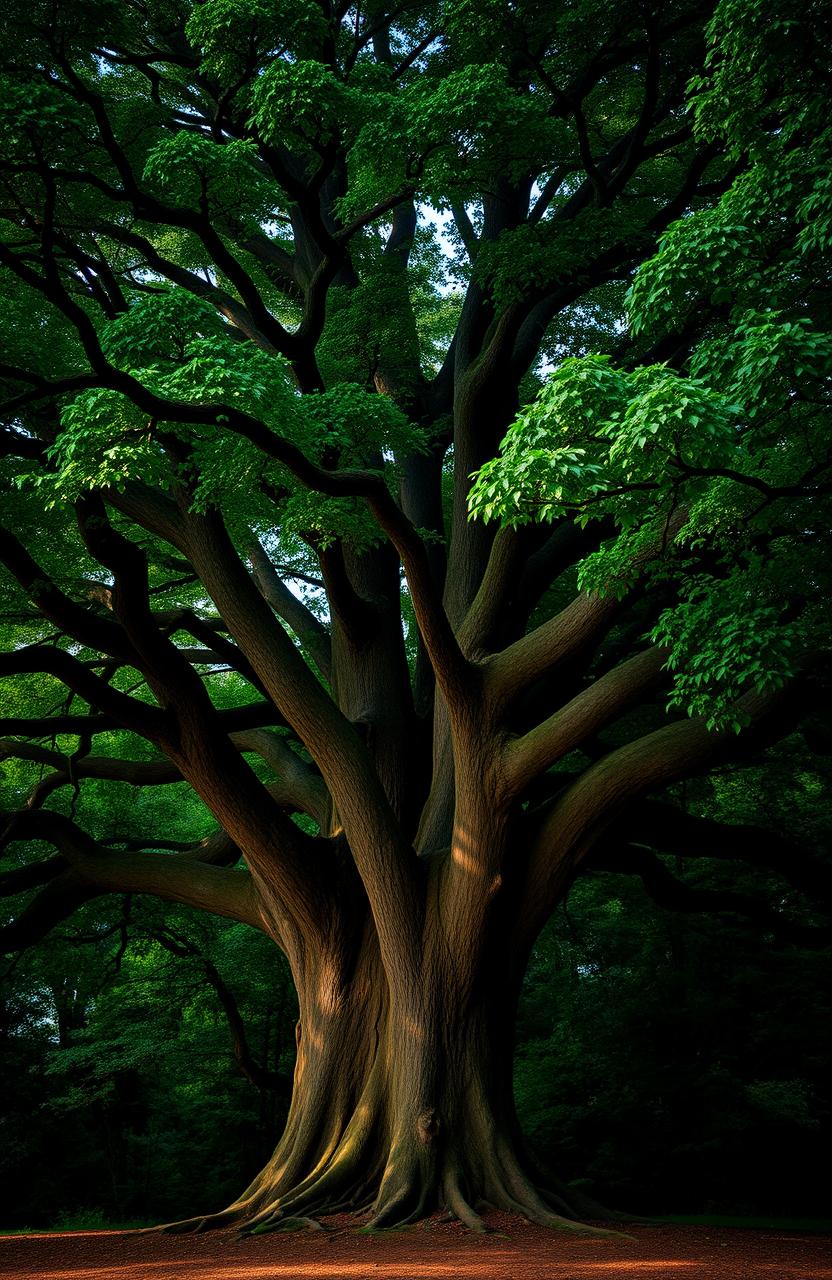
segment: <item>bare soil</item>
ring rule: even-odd
[[[557,1232],[494,1214],[488,1219],[494,1233],[478,1236],[453,1223],[430,1219],[409,1230],[367,1235],[348,1228],[345,1219],[327,1219],[323,1230],[242,1238],[230,1231],[180,1236],[135,1233],[89,1232],[0,1237],[0,1277],[38,1277],[42,1280],[277,1280],[281,1277],[318,1280],[362,1280],[373,1277],[395,1280],[543,1280],[662,1280],[832,1280],[832,1238],[788,1232],[671,1225],[629,1227],[632,1238],[594,1238]]]

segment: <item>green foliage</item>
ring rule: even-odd
[[[5,983],[0,1010],[0,1050],[7,1068],[16,1063],[20,1072],[15,1104],[7,1099],[3,1121],[4,1142],[0,1162],[7,1222],[80,1230],[144,1224],[204,1206],[205,1194],[219,1201],[234,1195],[241,1176],[252,1175],[268,1156],[286,1109],[285,1097],[256,1089],[236,1070],[226,1021],[201,968],[204,958],[214,962],[236,997],[255,1060],[289,1078],[293,1066],[295,1002],[288,973],[265,938],[242,927],[228,928],[216,921],[137,901],[127,908],[129,943],[124,951],[118,925],[123,902],[112,901],[83,909],[67,937],[54,938],[48,951],[28,954]],[[186,939],[196,950],[192,958],[176,959],[151,936],[158,929]],[[164,821],[163,813],[147,813],[144,821]]]
[[[202,71],[226,86],[245,78],[252,65],[277,58],[290,47],[301,56],[316,47],[326,30],[324,15],[319,5],[298,0],[253,0],[206,0],[193,7],[185,27],[186,36],[202,53]]]
[[[499,456],[479,469],[469,496],[470,515],[507,524],[607,516],[622,530],[579,567],[581,588],[624,597],[643,576],[674,586],[678,602],[665,610],[649,637],[667,647],[674,683],[669,706],[705,717],[711,728],[740,728],[744,718],[732,705],[743,690],[777,688],[794,672],[799,653],[817,642],[824,573],[802,534],[801,500],[819,503],[813,480],[827,466],[832,346],[828,309],[812,283],[828,274],[832,212],[829,164],[831,137],[819,109],[822,77],[805,41],[816,39],[806,13],[786,10],[763,22],[761,5],[720,3],[708,30],[711,47],[705,73],[692,81],[695,127],[700,138],[725,140],[737,159],[747,149],[752,160],[729,180],[716,204],[694,210],[665,230],[656,253],[638,268],[626,299],[636,351],[665,334],[704,330],[681,369],[649,363],[625,367],[598,353],[560,360],[532,403],[523,408],[502,443]],[[499,299],[508,300],[500,271],[513,274],[521,293],[530,270],[546,275],[546,227],[522,227],[491,247],[484,268]],[[714,558],[719,572],[697,570],[694,554]],[[829,22],[828,5],[810,6],[820,28]],[[768,545],[767,569],[761,573],[754,547]],[[709,308],[713,318],[702,327],[698,318]]]
[[[686,588],[682,587],[682,601],[662,614],[649,634],[652,641],[668,650],[667,669],[674,672],[674,686],[668,705],[705,718],[709,729],[741,729],[748,719],[736,707],[737,698],[749,688],[761,693],[780,688],[793,671],[793,656],[799,642],[800,628],[784,621],[782,609],[764,602],[772,587],[761,567],[756,565],[723,581],[698,577]]]
[[[255,415],[320,463],[338,457],[342,466],[383,465],[383,457],[403,458],[426,447],[424,433],[410,423],[394,402],[344,381],[315,396],[300,397],[293,388],[285,361],[232,337],[208,302],[181,289],[171,288],[139,296],[127,311],[105,326],[101,341],[111,360],[158,394],[175,402],[224,405]],[[55,469],[38,477],[37,486],[49,505],[70,501],[91,488],[122,488],[136,477],[165,489],[187,482],[195,511],[222,502],[230,518],[257,520],[260,514],[253,498],[265,483],[283,494],[278,503],[284,534],[311,532],[325,544],[340,536],[366,547],[379,538],[377,529],[358,500],[326,499],[309,492],[286,468],[269,460],[243,438],[210,426],[190,430],[170,424],[167,442],[122,392],[91,388],[68,403],[62,414],[62,431],[49,451]],[[393,484],[396,471],[387,469]]]
[[[611,208],[590,208],[571,221],[568,237],[564,235],[555,217],[533,225],[526,224],[505,231],[494,241],[483,245],[476,264],[477,276],[489,290],[498,306],[505,307],[537,292],[543,297],[555,284],[571,284],[588,259],[604,249],[632,236],[639,238],[640,219],[638,210]]]
[[[634,878],[584,875],[538,942],[526,981],[518,1029],[514,1092],[522,1124],[538,1149],[572,1170],[575,1184],[603,1202],[652,1214],[825,1214],[815,1172],[825,1145],[828,999],[824,954],[778,949],[770,938],[726,915],[666,913],[650,902]],[[782,745],[775,767],[738,770],[684,788],[684,801],[691,811],[770,825],[806,840],[812,848],[828,848],[828,803],[809,805],[796,781],[809,758],[797,738]],[[699,857],[667,860],[668,870],[697,887],[760,891],[760,869]],[[828,795],[828,762],[811,759],[811,783]],[[789,903],[795,895],[774,875],[769,890]]]
[[[824,128],[828,121],[821,98],[815,93],[818,83],[824,83],[824,70],[816,55],[832,33],[832,16],[826,0],[810,0],[806,3],[781,5],[773,12],[764,0],[720,0],[707,30],[710,48],[706,62],[707,73],[694,78],[696,126],[707,137],[727,138],[737,154],[748,149],[755,158],[769,155],[781,140],[767,126],[779,113],[786,117],[785,134],[790,137],[800,130]]]
[[[469,495],[470,515],[517,525],[533,519],[552,520],[577,511],[584,520],[591,515],[610,515],[624,529],[644,520],[655,507],[656,494],[677,498],[684,481],[684,456],[695,459],[696,468],[737,461],[742,452],[742,438],[737,426],[738,409],[710,390],[702,380],[680,376],[662,366],[647,366],[628,373],[615,369],[606,355],[564,360],[547,381],[536,400],[518,416],[501,445],[501,456],[480,468]],[[686,488],[693,494],[702,486],[694,479]]]
[[[277,58],[262,74],[252,92],[255,122],[266,141],[275,142],[291,133],[310,146],[323,146],[332,141],[343,122],[353,116],[360,101],[329,68],[319,62],[302,59],[292,63]]]
[[[254,225],[274,211],[274,197],[257,164],[257,151],[252,141],[235,139],[219,144],[201,134],[180,132],[157,142],[148,154],[143,174],[153,189],[174,202],[177,206],[198,207],[201,201],[208,201],[218,214],[241,209]]]
[[[135,297],[129,308],[103,327],[100,341],[104,352],[117,367],[127,372],[153,367],[158,363],[163,367],[176,366],[182,361],[190,343],[200,339],[217,338],[223,331],[222,321],[211,303],[179,288],[156,286],[151,292]]]
[[[828,638],[829,421],[832,350],[828,294],[832,229],[832,134],[828,120],[829,1],[717,0],[708,25],[699,5],[596,1],[446,0],[386,9],[375,0],[340,13],[313,0],[10,1],[5,17],[0,133],[5,193],[0,239],[19,275],[4,267],[4,522],[36,556],[41,573],[101,623],[112,575],[76,539],[73,503],[91,490],[110,498],[140,484],[221,517],[242,554],[256,535],[320,622],[332,623],[317,552],[342,543],[347,567],[384,540],[364,501],[317,495],[232,428],[236,409],[322,466],[379,472],[420,524],[433,573],[466,476],[453,478],[454,456],[477,468],[468,500],[472,517],[512,526],[581,524],[590,552],[543,591],[529,625],[548,620],[580,590],[616,597],[622,610],[563,698],[647,641],[665,648],[669,692],[626,713],[643,733],[686,713],[726,736],[743,725],[742,695],[779,689]],[[828,1012],[811,956],[785,962],[738,924],[677,923],[647,907],[633,884],[586,877],[537,948],[526,993],[516,1091],[522,1117],[542,1146],[616,1203],[673,1207],[736,1202],[734,1179],[753,1208],[777,1198],[763,1156],[781,1141],[787,1178],[818,1159],[828,1058],[811,1034]],[[285,1100],[260,1096],[237,1072],[206,965],[214,966],[239,1002],[256,1058],[286,1076],[292,1070],[294,996],[265,939],[145,901],[94,901],[11,970],[0,1011],[3,1058],[20,1090],[2,1130],[0,1157],[14,1219],[89,1223],[184,1214],[230,1198],[271,1152]],[[68,775],[42,802],[103,842],[198,841],[214,823],[186,782],[149,789],[73,775],[86,743],[67,733],[49,739]],[[715,775],[691,789],[698,811],[720,818],[766,819],[810,847],[822,842],[828,769],[793,743],[776,762],[773,788],[756,771]],[[3,568],[6,651],[50,645],[123,693],[154,703],[157,686],[35,614],[45,578],[22,589]],[[113,524],[147,554],[152,607],[174,628],[188,609],[213,628],[214,605],[177,550],[117,513]],[[361,615],[378,615],[422,685],[425,665],[412,602],[392,567],[389,599],[354,583]],[[17,718],[93,709],[45,673],[0,681],[0,713]],[[262,698],[262,688],[213,660],[193,664],[217,708]],[[544,794],[629,738],[615,721],[537,782]],[[3,760],[3,808],[37,807],[44,765]],[[77,392],[107,362],[171,404],[171,422],[140,413],[115,376]],[[150,743],[118,728],[94,737],[104,759],[159,760]],[[700,888],[742,887],[743,873],[701,858],[694,867],[661,863]],[[535,565],[523,562],[494,629],[494,648],[523,628],[514,611]],[[36,841],[12,847],[9,868],[27,868],[45,853]],[[763,873],[766,888],[788,912],[797,892]],[[436,492],[418,490],[426,452],[435,456]],[[176,422],[180,406],[205,406],[205,423]],[[46,462],[13,451],[36,438],[46,445]],[[413,756],[430,735],[413,717]],[[510,729],[525,732],[526,706],[515,706]],[[540,811],[530,793],[520,826]],[[823,713],[813,729],[828,750]]]

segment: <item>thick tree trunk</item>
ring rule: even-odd
[[[483,968],[474,985],[475,993],[461,1003],[434,953],[423,974],[423,1015],[417,1020],[391,1005],[374,935],[368,930],[348,982],[332,981],[341,966],[316,956],[298,985],[300,1011],[293,1096],[285,1130],[270,1161],[241,1196],[224,1211],[168,1227],[173,1231],[234,1225],[245,1232],[269,1231],[328,1214],[352,1212],[363,1225],[380,1228],[401,1225],[442,1208],[475,1230],[483,1230],[482,1208],[492,1207],[547,1224],[582,1231],[589,1230],[575,1219],[587,1206],[553,1185],[541,1186],[520,1137],[512,1099],[512,1046],[517,984]]]

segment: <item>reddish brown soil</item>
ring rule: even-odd
[[[372,1277],[388,1280],[613,1280],[832,1280],[832,1242],[830,1238],[795,1233],[684,1226],[631,1227],[633,1239],[576,1237],[494,1216],[490,1221],[503,1234],[473,1235],[454,1225],[431,1220],[408,1231],[369,1235],[355,1233],[330,1220],[329,1230],[238,1239],[232,1231],[182,1236],[96,1232],[0,1237],[0,1277],[38,1277],[42,1280],[297,1280],[363,1280]]]

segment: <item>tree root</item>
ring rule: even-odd
[[[470,1204],[462,1192],[457,1176],[454,1171],[446,1177],[443,1193],[445,1201],[449,1209],[456,1218],[473,1232],[480,1233],[488,1232],[489,1228],[483,1219]]]
[[[286,1162],[278,1172],[272,1163],[236,1202],[219,1212],[169,1223],[149,1230],[173,1234],[202,1232],[236,1226],[241,1237],[285,1230],[325,1230],[319,1219],[336,1214],[350,1214],[355,1222],[369,1210],[371,1217],[360,1228],[371,1232],[404,1228],[442,1207],[468,1230],[480,1234],[493,1230],[481,1214],[498,1210],[550,1228],[586,1236],[628,1238],[618,1231],[581,1222],[576,1211],[587,1206],[570,1201],[567,1188],[541,1185],[538,1169],[527,1170],[506,1136],[496,1135],[475,1154],[480,1158],[469,1168],[467,1153],[458,1157],[448,1148],[440,1159],[440,1169],[417,1154],[400,1162],[388,1159],[385,1175],[381,1158],[368,1160],[367,1129],[357,1136],[354,1129],[350,1139],[329,1144],[310,1172],[293,1185],[280,1187],[280,1174],[287,1175]],[[293,1158],[287,1166],[297,1171],[299,1161]]]
[[[303,1230],[322,1232],[327,1230],[320,1221],[312,1217],[292,1215],[283,1217],[275,1223],[256,1228],[246,1234],[254,1235],[272,1231],[283,1232],[289,1232]]]
[[[366,1229],[372,1231],[409,1225],[424,1216],[430,1190],[425,1184],[417,1188],[412,1181],[407,1181],[389,1197],[376,1204],[374,1216],[366,1226]]]

